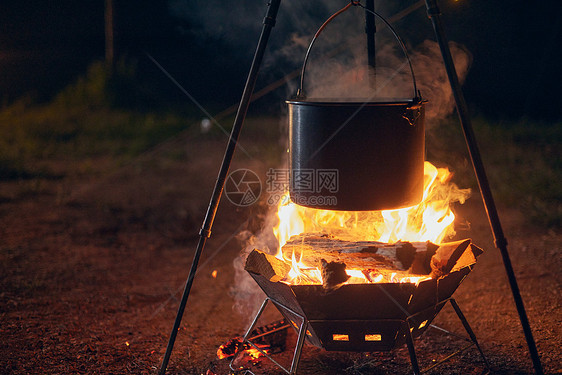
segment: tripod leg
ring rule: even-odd
[[[301,354],[305,339],[308,326],[308,321],[304,318],[301,327],[299,331],[297,342],[291,366],[290,374],[292,375],[296,374],[298,365],[299,363]]]
[[[426,0],[427,12],[432,24],[440,48],[455,101],[457,110],[470,156],[493,235],[496,248],[500,251],[513,296],[532,360],[536,374],[540,375],[544,373],[523,302],[512,266],[507,247],[507,241],[504,236],[499,218],[485,171],[477,145],[466,103],[461,88],[448,44],[440,18],[440,13],[436,0]]]
[[[268,11],[263,23],[263,27],[243,93],[234,122],[227,146],[202,227],[199,234],[200,238],[197,246],[176,317],[170,336],[165,354],[159,371],[159,375],[165,374],[185,309],[201,255],[205,246],[206,240],[211,234],[211,230],[222,194],[241,130],[255,85],[267,43],[272,29],[275,24],[277,14],[281,0],[271,0],[268,6]]]

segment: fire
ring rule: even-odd
[[[412,283],[417,285],[420,282],[429,278],[424,276],[412,276],[400,274],[396,272],[391,272],[387,274],[382,273],[378,272],[375,274],[370,274],[369,272],[360,270],[355,270],[346,270],[346,273],[351,277],[347,282],[351,284],[370,283]],[[321,277],[319,280],[321,281]]]
[[[242,352],[253,360],[257,359],[263,356],[264,354],[254,347],[250,346],[250,344],[242,343],[242,338],[235,338],[230,341],[226,344],[220,346],[217,351],[217,355],[218,359],[222,359],[229,358],[233,356],[241,349],[244,351]],[[270,353],[270,345],[262,345],[256,344],[264,353]]]
[[[258,350],[254,348],[252,348],[245,351],[245,353],[249,356],[254,359],[256,359],[264,355]]]
[[[288,275],[293,284],[315,284],[322,280],[321,272],[318,268],[314,267],[310,267],[302,263],[302,258],[304,254],[300,253],[298,261],[296,256],[293,252],[290,261],[291,265],[291,269]]]
[[[279,245],[277,257],[291,264],[292,269],[289,275],[293,283],[314,283],[322,280],[318,269],[311,269],[302,263],[302,259],[306,254],[292,254],[291,259],[284,259],[281,249],[291,237],[302,233],[319,232],[326,233],[347,241],[374,241],[392,243],[399,241],[420,242],[430,241],[437,244],[454,235],[454,223],[455,216],[451,209],[451,204],[455,202],[463,203],[470,194],[470,189],[460,189],[450,181],[452,174],[447,168],[438,168],[426,161],[424,167],[424,190],[422,202],[417,205],[405,208],[392,210],[356,212],[312,209],[291,203],[287,193],[280,201],[277,213],[280,225],[273,229]],[[366,282],[420,282],[405,275],[379,275],[371,279],[359,270],[347,270],[350,279],[349,283]]]

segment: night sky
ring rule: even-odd
[[[161,0],[147,1],[115,0],[118,52],[137,62],[140,76],[147,79],[156,96],[178,101],[187,100],[148,59],[147,53],[157,60],[201,102],[214,101],[216,105],[229,106],[238,100],[258,37],[266,2],[251,0],[228,2],[213,0]],[[473,62],[463,89],[471,108],[488,114],[511,118],[526,116],[547,120],[561,120],[562,104],[559,89],[561,82],[559,50],[562,45],[562,1],[556,0],[535,2],[513,1],[441,0],[443,19],[449,39],[464,45],[473,56]],[[69,1],[63,0],[56,2],[31,1],[3,2],[0,12],[0,95],[4,104],[29,93],[38,100],[47,99],[86,70],[89,63],[104,56],[104,0]],[[344,0],[306,1],[284,0],[258,85],[263,86],[297,67],[303,53],[296,49],[294,61],[280,53],[293,35],[310,35],[328,15],[348,3]],[[433,39],[430,23],[423,7],[394,25],[410,47],[427,39]],[[412,0],[377,1],[377,11],[390,16],[416,2]]]

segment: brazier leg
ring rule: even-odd
[[[240,345],[240,349],[242,349],[241,348],[245,342],[248,342],[253,346],[247,339],[256,325],[259,318],[265,309],[270,300],[269,298],[266,298],[262,304],[258,312],[244,336],[243,339],[242,343]],[[243,350],[238,350],[234,355],[229,365],[229,368],[234,371],[237,369],[233,368],[233,364],[236,359],[237,358],[239,353]],[[261,351],[258,347],[257,349],[261,352]]]
[[[464,315],[455,300],[452,298],[449,300],[452,306],[464,327],[469,336],[471,340],[477,348],[481,355],[485,363],[486,367],[490,370],[490,366],[478,342],[476,337]]]
[[[410,357],[412,367],[414,375],[419,375],[420,371],[418,362],[415,350],[413,343],[413,340],[410,329],[410,325],[407,323],[403,325],[406,329],[406,342],[408,349]]]

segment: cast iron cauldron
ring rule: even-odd
[[[293,202],[308,207],[325,209],[358,211],[395,209],[418,204],[422,199],[424,174],[424,103],[411,100],[384,102],[343,102],[307,100],[288,101],[290,132],[290,167],[291,173],[290,196]]]
[[[380,101],[374,102],[369,100],[343,101],[324,99],[305,99],[303,87],[306,65],[312,45],[327,23],[344,10],[349,9],[348,5],[325,22],[315,35],[307,51],[301,73],[300,87],[296,99],[287,101],[289,116],[290,142],[289,146],[291,175],[289,189],[291,200],[295,203],[307,207],[323,209],[357,211],[397,209],[414,205],[421,201],[423,194],[424,168],[424,103],[416,87],[415,76],[405,46],[392,27],[379,15],[375,13],[392,31],[400,44],[409,64],[413,81],[414,99]]]

